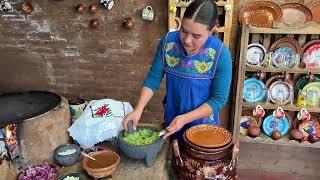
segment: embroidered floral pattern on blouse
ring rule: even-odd
[[[208,48],[209,57],[210,57],[213,61],[216,53],[216,50],[211,48]]]
[[[175,43],[173,42],[171,42],[167,44],[166,48],[166,52],[169,52],[173,47]]]
[[[203,61],[204,62],[200,62],[196,60],[194,61],[195,65],[195,66],[198,72],[202,74],[206,73],[212,66],[213,64],[213,62],[209,62],[207,63]]]
[[[180,59],[175,57],[172,57],[168,55],[166,55],[166,61],[169,67],[173,68],[174,67],[179,63]]]

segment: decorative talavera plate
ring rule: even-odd
[[[252,102],[250,103],[258,102],[262,100],[263,100],[266,95],[266,89],[265,85],[262,81],[258,80],[255,78],[249,78],[244,81],[243,92],[243,99],[247,102]]]
[[[312,134],[316,134],[319,138],[320,136],[320,126],[318,122],[317,121],[313,121],[309,120],[310,121],[305,121],[300,124],[299,126],[299,130],[303,133],[305,141],[306,140],[307,140],[309,135]]]
[[[280,81],[276,81],[272,83],[269,88],[270,95],[270,99],[273,103],[278,104],[287,104],[290,102],[292,94],[293,94],[293,88],[292,84],[288,83],[289,82]]]
[[[288,131],[290,127],[290,125],[289,121],[286,117],[282,118],[279,119],[272,115],[270,115],[266,117],[263,122],[263,126],[262,126],[265,133],[266,134],[271,137],[272,131],[276,130],[280,131],[282,136],[286,134]]]
[[[304,54],[303,61],[306,65],[306,67],[314,68],[318,68],[320,65],[320,43],[314,43],[316,44],[312,45],[305,50]]]
[[[257,43],[253,43],[248,45],[246,60],[246,64],[250,66],[255,66],[263,64],[264,59],[267,51],[266,50],[263,45]]]
[[[272,58],[272,62],[273,66],[278,67],[276,68],[283,67],[290,68],[294,67],[296,58],[296,54],[294,50],[292,48],[286,47],[283,47],[276,49],[273,54]]]

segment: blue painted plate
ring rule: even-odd
[[[279,119],[272,115],[270,115],[266,117],[263,122],[263,126],[262,126],[265,133],[266,134],[269,136],[271,136],[273,130],[277,130],[280,131],[282,136],[286,134],[288,131],[290,127],[290,125],[288,119],[286,117],[284,118]]]
[[[272,63],[275,67],[279,68],[280,67],[292,68],[295,64],[295,52],[292,48],[286,47],[280,47],[282,48],[278,48],[273,54],[272,59]],[[280,57],[284,56],[283,57],[283,58]]]
[[[262,100],[263,100],[266,95],[266,89],[265,85],[262,81],[258,80],[255,78],[249,78],[244,81],[243,92],[243,99],[247,102],[252,102],[250,103],[258,102]]]

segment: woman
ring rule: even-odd
[[[182,140],[183,132],[188,128],[200,124],[209,124],[220,125],[219,119],[219,111],[225,104],[228,98],[229,91],[232,77],[232,63],[229,49],[223,45],[219,39],[212,35],[216,28],[216,24],[218,15],[216,4],[211,0],[195,0],[187,7],[182,20],[181,29],[178,31],[170,32],[163,38],[158,46],[156,54],[154,58],[152,66],[146,78],[137,104],[133,111],[125,117],[123,124],[126,131],[128,121],[132,120],[134,129],[136,127],[140,118],[144,108],[159,86],[164,75],[166,75],[166,96],[163,102],[165,113],[165,125],[167,131],[163,138],[173,135],[173,139]]]

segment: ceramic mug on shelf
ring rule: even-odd
[[[279,119],[284,118],[285,117],[285,113],[283,109],[280,107],[277,108],[277,109],[273,111],[273,116],[274,116]]]
[[[306,109],[302,108],[298,113],[297,116],[298,120],[310,120],[311,116],[310,114]]]

